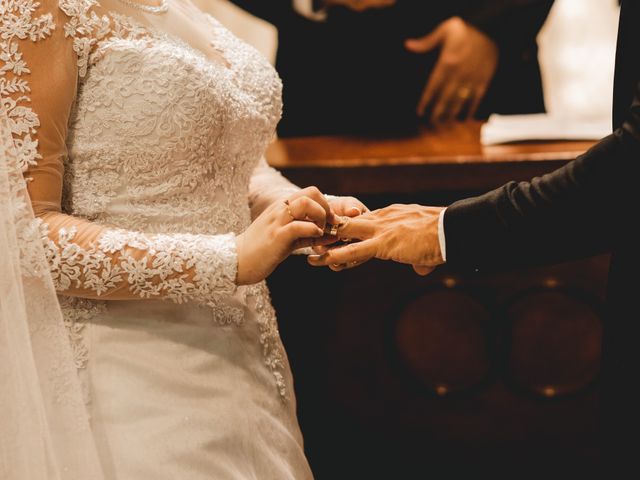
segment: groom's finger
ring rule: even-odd
[[[421,276],[425,276],[429,274],[435,270],[435,269],[436,268],[427,266],[421,265],[413,265],[413,268],[416,273]]]
[[[307,257],[310,264],[314,266],[331,266],[335,267],[343,265],[348,265],[367,261],[374,257],[376,252],[376,242],[373,240],[366,240],[364,241],[350,244],[332,249],[322,255],[311,255]]]
[[[368,239],[374,236],[375,230],[375,225],[370,219],[358,217],[353,218],[349,218],[345,224],[338,229],[338,236],[341,238],[364,240]]]

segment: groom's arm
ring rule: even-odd
[[[633,192],[636,188],[640,172],[640,93],[637,87],[634,103],[623,126],[597,144],[586,153],[564,167],[530,182],[512,182],[485,195],[460,201],[449,207],[444,214],[444,239],[447,263],[457,268],[477,270],[495,270],[578,258],[609,251],[616,238],[623,234],[627,225],[636,221],[637,215],[633,208],[635,202]]]
[[[280,25],[284,21],[288,21],[295,20],[297,15],[294,9],[292,0],[272,0],[268,1],[262,0],[229,0],[234,4],[255,16],[264,20],[276,26]]]
[[[284,24],[284,22],[299,24],[305,24],[305,21],[323,21],[326,17],[326,10],[321,3],[314,0],[273,0],[269,1],[261,0],[229,0],[233,3],[251,14],[268,22],[278,27]]]

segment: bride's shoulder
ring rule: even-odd
[[[22,39],[37,40],[43,38],[43,35],[55,29],[58,23],[71,19],[91,16],[91,11],[100,5],[97,0],[0,0],[0,32],[3,36],[12,35]]]
[[[0,20],[3,22],[9,18],[18,16],[23,20],[31,17],[36,18],[40,15],[52,13],[58,10],[67,10],[75,12],[89,9],[93,6],[98,4],[98,0],[0,0]]]

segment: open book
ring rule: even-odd
[[[481,144],[486,145],[521,141],[542,140],[597,140],[611,133],[612,129],[610,118],[587,120],[559,117],[547,114],[503,115],[490,115],[488,122],[483,125],[481,132]]]

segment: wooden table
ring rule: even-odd
[[[574,473],[594,467],[594,424],[601,337],[599,306],[604,295],[608,258],[600,257],[561,265],[497,274],[462,275],[442,267],[426,278],[416,276],[407,266],[375,261],[340,274],[308,267],[304,258],[289,258],[268,280],[295,376],[306,448],[318,480],[350,478],[416,478],[411,472],[429,466],[422,478],[443,478],[458,466],[473,465],[476,473],[494,473],[504,466],[517,479],[519,470],[534,465],[548,472],[563,461]],[[594,142],[539,142],[481,147],[479,122],[423,131],[415,137],[389,139],[322,137],[277,140],[268,150],[267,160],[298,185],[317,185],[326,193],[358,196],[373,209],[397,201],[440,205],[493,188],[511,180],[525,180],[551,171],[584,152]]]
[[[281,139],[271,145],[267,153],[269,163],[302,185],[321,184],[330,192],[338,194],[359,193],[367,194],[412,193],[430,191],[440,192],[489,189],[510,180],[525,180],[552,170],[587,150],[594,142],[531,142],[505,145],[485,146],[480,145],[480,122],[452,124],[438,129],[424,129],[414,137],[386,139],[345,137],[314,137]]]

